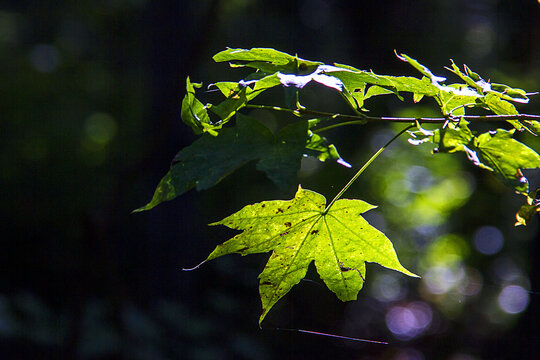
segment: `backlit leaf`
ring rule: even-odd
[[[475,147],[481,162],[492,169],[504,182],[520,193],[527,194],[528,190],[528,179],[522,175],[521,169],[525,169],[540,168],[540,155],[536,152],[524,144],[512,138],[515,129],[509,131],[498,128],[496,132],[483,133],[475,139]]]
[[[447,153],[453,153],[459,151],[467,151],[465,147],[469,146],[474,136],[468,127],[467,122],[462,120],[458,124],[450,123],[444,128],[428,131],[422,129],[411,133],[413,140],[408,142],[415,144],[415,142],[421,143],[429,141],[437,145],[437,149],[436,152]]]
[[[490,109],[492,111],[496,114],[501,115],[515,115],[519,114],[514,105],[509,102],[502,99],[498,96],[492,93],[488,93],[483,100],[483,101]],[[512,124],[517,130],[521,130],[525,127],[517,120],[509,120],[508,122]]]
[[[228,82],[215,84],[226,97],[227,95],[227,99],[217,105],[208,104],[207,108],[220,117],[222,125],[225,123],[250,101],[262,93],[262,92],[280,84],[279,78],[274,74],[262,78],[262,79],[241,83],[232,83]],[[234,87],[233,84],[237,84]]]
[[[401,60],[407,62],[421,73],[421,74],[430,79],[433,84],[436,84],[442,82],[446,80],[446,78],[442,77],[436,76],[425,66],[421,64],[415,59],[412,58],[405,54],[397,54],[397,52],[396,51],[396,56]]]
[[[205,106],[195,97],[195,88],[200,88],[201,84],[195,84],[191,83],[189,77],[186,80],[186,94],[182,102],[181,117],[184,123],[191,127],[196,134],[200,134],[204,132],[208,132],[212,135],[217,135],[217,130],[222,126],[218,124],[212,124],[211,122]]]
[[[468,127],[466,122],[462,120],[459,124],[449,123],[447,127],[429,132],[423,131],[418,131],[411,133],[413,139],[408,141],[415,145],[428,141],[438,145],[437,152],[446,152],[450,153],[462,151],[466,153],[468,158],[475,165],[494,172],[505,184],[514,188],[517,192],[526,194],[528,190],[528,179],[522,174],[522,169],[540,168],[540,155],[536,152],[522,143],[512,138],[515,129],[509,131],[502,129],[481,134],[477,138]]]
[[[477,99],[482,97],[474,91],[470,90],[467,86],[460,84],[452,84],[441,88],[441,90],[436,97],[436,100],[441,108],[441,112],[445,115],[450,115],[457,116],[465,114],[465,107],[470,106],[477,106]]]
[[[366,272],[365,262],[373,262],[411,276],[416,276],[401,265],[390,240],[381,232],[370,225],[360,214],[375,207],[361,200],[338,200],[325,214],[326,199],[318,193],[299,187],[294,199],[286,201],[266,201],[247,206],[236,213],[212,225],[223,225],[242,232],[224,243],[217,246],[205,261],[211,260],[227,254],[236,253],[244,255],[257,253],[272,252],[269,260],[260,276],[259,290],[263,309],[259,322],[261,323],[273,305],[304,277],[309,265],[313,261],[320,277],[331,291],[342,301],[355,300],[364,282]]]
[[[519,210],[516,214],[516,221],[515,226],[521,225],[526,226],[527,224],[535,213],[540,213],[540,202],[537,198],[540,189],[537,189],[528,194],[526,204],[522,205]]]
[[[278,72],[304,74],[308,74],[314,71],[321,62],[317,62],[306,60],[269,48],[253,48],[251,49],[228,49],[220,52],[213,57],[214,61],[219,62],[227,61],[238,66],[246,66],[254,68],[270,74]]]
[[[352,166],[341,158],[336,148],[333,144],[329,144],[325,137],[323,137],[318,134],[308,130],[308,139],[306,144],[306,148],[308,151],[308,155],[312,155],[316,156],[319,160],[323,162],[329,159],[334,160],[340,164],[349,168]]]

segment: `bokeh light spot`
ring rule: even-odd
[[[378,300],[382,302],[388,302],[395,301],[403,299],[407,292],[405,287],[401,282],[399,277],[389,274],[385,274],[377,277],[374,282],[371,289],[374,297]]]
[[[30,62],[33,67],[38,71],[45,73],[49,73],[55,70],[58,66],[60,62],[60,55],[58,51],[54,46],[46,44],[39,44],[34,46],[30,52]]]
[[[501,309],[505,312],[511,314],[516,314],[521,312],[525,310],[528,305],[529,301],[529,295],[527,291],[523,287],[516,285],[509,285],[504,287],[499,295],[498,299],[498,303]]]
[[[436,266],[428,269],[426,273],[423,278],[423,280],[427,288],[430,293],[439,295],[447,293],[451,289],[458,285],[459,280],[463,278],[464,270],[460,267],[456,269],[453,269],[449,267],[441,266]]]
[[[88,117],[85,124],[85,128],[86,134],[90,140],[98,144],[104,145],[109,143],[113,139],[116,134],[117,130],[117,125],[115,120],[110,114],[98,112],[93,114]]]
[[[404,306],[394,306],[388,311],[385,318],[388,329],[398,338],[404,340],[411,339],[419,335],[427,329],[431,323],[432,319],[432,311],[429,305],[423,302],[417,301]]]
[[[407,171],[406,175],[409,182],[409,187],[408,185],[409,190],[415,193],[421,192],[429,188],[433,185],[433,177],[430,170],[422,166],[411,166]]]
[[[503,235],[500,230],[495,227],[489,226],[483,226],[476,231],[474,235],[474,243],[476,250],[483,254],[487,255],[491,255],[495,254],[500,251],[504,243],[504,239]]]
[[[465,37],[465,42],[468,46],[466,47],[472,56],[481,57],[485,56],[490,53],[493,47],[494,42],[495,38],[495,32],[492,25],[488,22],[484,21],[478,21],[473,24],[467,31]]]

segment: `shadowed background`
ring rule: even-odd
[[[324,287],[314,271],[271,310],[260,331],[257,325],[260,308],[257,277],[269,255],[224,257],[186,274],[180,269],[198,264],[216,246],[234,233],[206,226],[252,202],[291,197],[295,189],[279,190],[250,164],[206,192],[191,191],[146,213],[129,213],[148,201],[175,154],[197,137],[179,119],[186,75],[195,82],[238,81],[244,72],[211,62],[211,56],[226,47],[271,47],[312,60],[343,63],[385,74],[418,75],[394,56],[393,49],[418,59],[438,75],[452,77],[443,68],[451,58],[492,80],[531,91],[540,90],[540,4],[534,0],[414,1],[286,1],[220,0],[179,1],[113,0],[92,2],[4,1],[0,7],[0,110],[0,194],[2,234],[0,285],[0,357],[8,359],[295,359],[314,358],[385,359],[534,359],[540,341],[539,318],[540,275],[537,220],[526,228],[513,228],[514,216],[521,200],[487,173],[473,167],[463,155],[431,155],[429,146],[414,148],[404,140],[393,145],[346,194],[380,206],[365,216],[393,240],[404,266],[423,276],[419,281],[368,263],[366,285],[356,302],[342,303]],[[341,154],[356,169],[400,127],[372,124],[325,133]],[[355,172],[338,165],[305,161],[299,174],[299,183],[331,198]],[[373,115],[436,115],[434,104],[425,101],[415,106],[389,98],[374,100],[370,108]],[[310,84],[303,93],[302,103],[325,111],[348,111],[337,94]],[[371,345],[279,330],[275,327],[307,329],[391,342],[389,346]],[[284,123],[276,114],[257,110],[250,113],[274,128]],[[540,114],[540,98],[532,97],[520,111]],[[282,102],[283,94],[278,90],[262,100]],[[525,134],[518,136],[540,150],[540,142]],[[538,187],[538,173],[530,172],[531,187]],[[216,100],[215,94],[202,94],[202,102]]]

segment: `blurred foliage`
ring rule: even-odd
[[[540,90],[540,37],[537,24],[540,8],[536,1],[408,1],[364,2],[322,0],[281,2],[244,0],[226,1],[166,1],[122,0],[89,2],[7,1],[0,4],[0,65],[3,70],[0,85],[0,193],[3,226],[0,313],[0,353],[3,358],[172,359],[332,358],[383,359],[469,359],[532,358],[537,352],[539,275],[537,221],[533,216],[527,227],[514,229],[514,214],[522,205],[489,174],[474,169],[465,159],[446,154],[431,155],[429,145],[413,149],[407,142],[395,143],[349,192],[379,206],[368,220],[395,240],[402,263],[424,277],[413,281],[372,265],[367,267],[369,280],[359,301],[342,304],[318,284],[319,279],[312,269],[298,290],[293,290],[268,318],[269,326],[303,328],[391,342],[390,346],[373,346],[274,330],[259,330],[255,325],[260,306],[253,294],[265,257],[220,259],[202,271],[184,274],[178,268],[196,263],[230,232],[207,232],[204,226],[251,202],[290,197],[248,166],[206,193],[188,193],[178,202],[146,214],[130,215],[131,210],[143,203],[178,149],[192,142],[191,130],[180,122],[180,105],[187,75],[205,83],[231,75],[208,59],[224,47],[270,46],[304,57],[372,67],[379,73],[398,73],[407,67],[394,60],[392,48],[416,56],[432,69],[452,58],[498,81],[519,88]],[[351,164],[363,163],[367,151],[377,148],[395,132],[378,125],[368,125],[351,140],[345,130],[335,129],[330,136],[341,144],[340,155]],[[300,174],[301,184],[331,197],[351,175],[351,169],[304,160]],[[308,85],[304,103],[343,112],[342,100],[315,84]],[[399,101],[376,97],[370,109],[373,114],[398,115],[408,112]],[[253,118],[264,116],[269,128],[279,128],[284,121],[262,110],[253,110]],[[540,149],[540,139],[524,133],[517,136],[534,149]],[[540,114],[538,97],[521,112]],[[538,187],[538,173],[528,174],[533,189]],[[500,245],[499,249],[485,245],[486,235]],[[283,102],[281,90],[267,96]]]

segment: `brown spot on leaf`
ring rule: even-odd
[[[284,211],[280,208],[278,208],[276,212],[276,214],[283,213]]]
[[[283,224],[287,227],[291,227],[292,226],[291,222],[286,222]]]
[[[320,231],[318,230],[313,230],[312,232],[311,230],[311,235],[314,235],[318,233]]]

